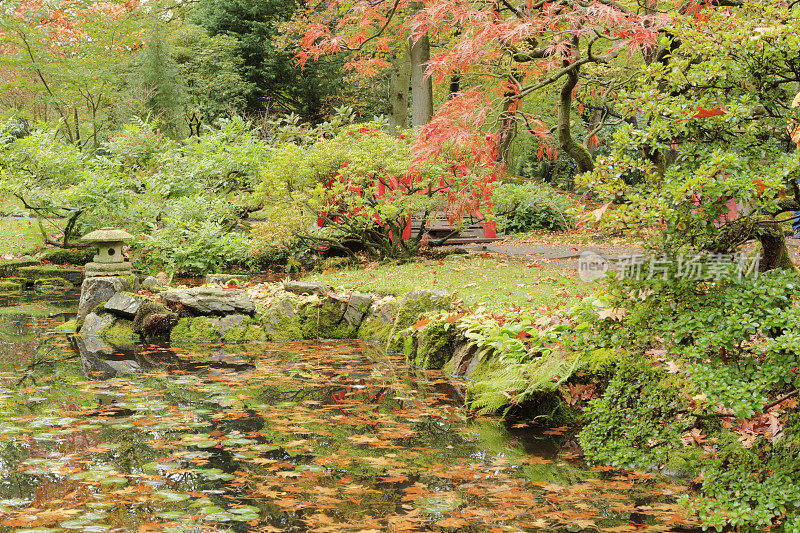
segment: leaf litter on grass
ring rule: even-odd
[[[666,531],[675,525],[694,525],[673,502],[686,489],[654,475],[588,468],[558,456],[556,447],[565,437],[545,434],[529,426],[508,428],[499,420],[485,417],[476,420],[463,406],[463,386],[436,372],[409,368],[400,357],[386,355],[375,345],[346,341],[331,342],[212,346],[167,354],[164,348],[138,346],[138,354],[157,366],[147,372],[120,374],[105,381],[86,380],[79,360],[36,365],[31,386],[15,386],[9,378],[0,389],[0,440],[0,530],[5,531],[379,531],[502,531],[535,530]],[[250,364],[220,365],[221,352]]]

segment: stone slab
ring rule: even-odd
[[[161,293],[161,297],[170,304],[180,306],[196,315],[213,315],[240,314],[253,315],[255,311],[255,304],[245,291],[224,289],[220,287],[208,287],[203,286],[184,289],[168,289]]]

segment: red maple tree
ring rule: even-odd
[[[613,0],[488,0],[427,0],[423,2],[407,0],[315,0],[308,5],[304,31],[297,57],[301,64],[326,54],[350,53],[348,66],[367,76],[388,67],[389,52],[400,43],[430,39],[439,48],[426,63],[428,75],[438,83],[450,82],[450,99],[439,107],[433,119],[421,129],[415,143],[418,158],[435,158],[446,152],[470,153],[481,163],[505,159],[511,141],[518,127],[536,136],[542,143],[541,152],[548,151],[554,156],[553,144],[566,151],[576,162],[581,172],[595,167],[589,145],[597,143],[596,133],[603,123],[592,124],[582,144],[574,139],[570,116],[583,67],[592,64],[609,64],[631,54],[653,50],[660,32],[671,17],[663,12],[633,11]],[[553,86],[558,86],[557,108],[533,112],[522,108],[523,101]],[[614,88],[600,86],[593,94],[603,96]]]

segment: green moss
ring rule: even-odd
[[[241,327],[229,327],[222,335],[222,339],[227,342],[257,342],[269,340],[267,332],[259,325],[249,322]]]
[[[256,342],[270,340],[268,335],[264,328],[259,325],[250,324],[244,331],[241,340],[245,342]]]
[[[131,339],[138,338],[138,335],[134,333],[132,321],[123,319],[116,319],[113,324],[105,328],[99,332],[99,336],[103,338],[118,338]]]
[[[15,293],[20,292],[23,288],[23,282],[17,278],[7,278],[0,281],[0,294],[9,293]]]
[[[357,332],[357,338],[363,340],[377,341],[385,344],[388,340],[393,327],[393,323],[387,323],[375,316],[367,316],[362,322]]]
[[[93,249],[55,249],[43,253],[41,257],[43,261],[48,261],[54,264],[63,264],[84,265],[87,263],[92,261],[96,251]]]
[[[170,341],[181,342],[217,342],[223,339],[222,337],[213,326],[206,317],[186,317],[180,319],[177,324],[172,330],[170,334]]]
[[[297,312],[303,339],[310,339],[322,338],[329,339],[343,339],[355,337],[356,331],[348,325],[343,316],[348,303],[329,297],[324,297],[320,300],[302,304]]]
[[[265,311],[260,320],[261,325],[271,340],[280,341],[303,340],[303,333],[298,316],[295,312],[293,301],[289,298],[287,298],[277,303]]]
[[[433,320],[422,328],[418,333],[417,349],[415,359],[417,365],[427,369],[441,369],[445,364],[453,355],[453,347],[456,331],[452,324],[439,320]]]
[[[387,343],[387,351],[392,352],[396,352],[403,351],[404,342],[403,337],[405,330],[414,324],[427,312],[442,310],[449,310],[454,295],[450,295],[428,291],[419,291],[407,294],[403,299],[398,310],[396,318]]]
[[[54,316],[65,312],[69,310],[63,308],[45,304],[30,303],[24,305],[5,307],[0,307],[0,316],[25,315],[38,318]]]
[[[28,283],[32,283],[37,280],[57,277],[65,279],[74,285],[79,285],[84,271],[80,268],[62,268],[54,266],[42,265],[20,267],[17,271],[18,276],[25,279]]]
[[[133,323],[134,331],[145,336],[146,333],[143,326],[146,319],[151,315],[158,314],[165,315],[170,312],[168,308],[162,304],[147,299],[139,308],[134,318]]]
[[[72,288],[73,288],[73,284],[69,281],[60,277],[50,277],[48,278],[42,278],[34,280],[34,287],[37,292],[44,293],[54,293],[63,292]]]
[[[40,261],[30,258],[21,258],[19,259],[0,259],[0,277],[16,275],[20,268],[33,265],[38,265]]]
[[[174,342],[254,342],[271,340],[270,336],[263,327],[248,318],[241,326],[229,326],[222,333],[218,318],[206,317],[186,317],[180,319],[175,327],[171,330],[170,340]]]
[[[414,333],[409,331],[401,337],[403,342],[402,351],[407,361],[416,364],[417,349],[416,336]]]
[[[78,329],[77,319],[73,319],[59,325],[54,328],[54,331],[61,333],[76,333]]]

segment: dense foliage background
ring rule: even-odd
[[[426,222],[440,215],[456,227],[474,214],[496,220],[501,231],[567,230],[587,221],[610,233],[640,236],[650,255],[668,260],[736,253],[759,259],[762,275],[687,278],[673,268],[643,280],[611,278],[571,310],[484,313],[474,309],[454,327],[478,346],[486,362],[468,398],[474,408],[511,413],[529,409],[553,421],[583,424],[579,439],[588,460],[603,464],[678,472],[692,479],[698,490],[686,503],[711,527],[798,529],[800,507],[796,269],[787,255],[784,231],[793,212],[800,209],[800,126],[800,4],[783,0],[487,2],[453,0],[350,2],[343,0],[303,2],[208,0],[192,3],[0,0],[0,191],[3,210],[36,218],[48,247],[78,247],[80,235],[106,225],[121,226],[136,236],[130,251],[139,269],[193,275],[216,271],[312,268],[322,254],[346,255],[349,261],[412,259],[428,245],[423,231],[410,232],[412,218]],[[577,192],[586,208],[575,208],[563,191]]]

